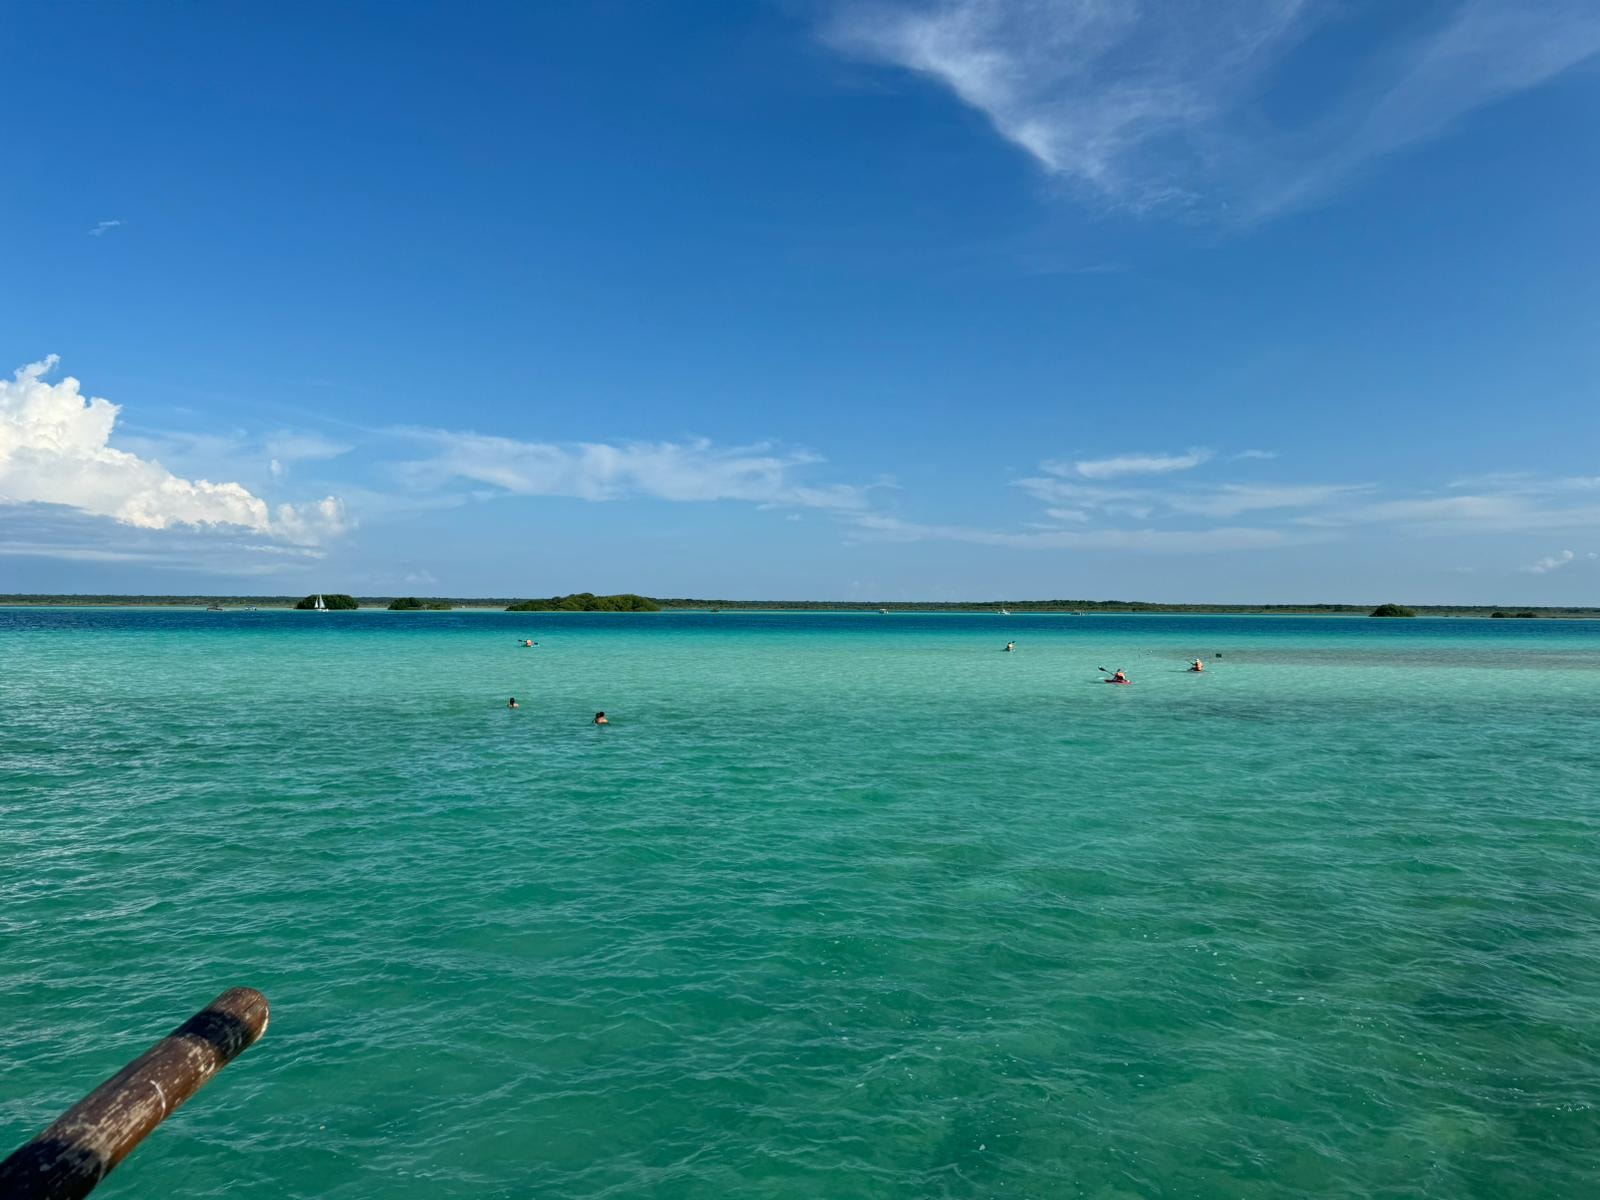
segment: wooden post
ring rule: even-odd
[[[88,1194],[153,1129],[180,1106],[215,1073],[260,1037],[268,1025],[269,1007],[264,995],[250,988],[231,988],[100,1086],[0,1164],[0,1200],[75,1200]]]

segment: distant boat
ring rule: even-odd
[[[220,612],[225,611],[222,605],[216,604],[212,604],[207,607],[206,611],[211,612]]]
[[[889,611],[887,608],[880,608],[877,613],[884,615],[888,615]]]
[[[1011,615],[1008,609],[1002,608],[999,611],[999,615],[1003,615],[1007,616]]]
[[[312,610],[325,613],[329,611],[325,604],[322,594],[317,594]]]

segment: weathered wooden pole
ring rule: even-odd
[[[0,1164],[0,1200],[75,1200],[87,1194],[151,1132],[220,1069],[259,1038],[268,1025],[269,1010],[266,998],[253,988],[231,988],[101,1085]]]

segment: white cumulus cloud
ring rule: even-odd
[[[278,504],[274,515],[273,530],[276,535],[290,541],[305,545],[314,545],[338,536],[350,530],[354,525],[347,514],[342,500],[331,495],[321,500],[297,505],[289,503]]]
[[[341,505],[334,496],[302,510],[282,505],[276,522],[265,501],[237,483],[181,478],[158,463],[110,445],[120,407],[103,398],[83,396],[77,378],[47,379],[59,361],[55,355],[18,369],[11,381],[0,381],[0,503],[62,505],[142,529],[163,530],[173,526],[231,526],[295,542],[315,542],[348,526]]]

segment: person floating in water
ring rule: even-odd
[[[1012,642],[1008,642],[1004,648],[1005,652],[1013,652],[1015,647],[1014,641]]]
[[[1196,658],[1189,669],[1192,672],[1201,673],[1205,670],[1203,659]]]
[[[509,698],[507,705],[508,709],[519,709],[519,704],[514,696]]]
[[[609,724],[605,711],[598,711],[593,719],[593,725],[607,725]]]

